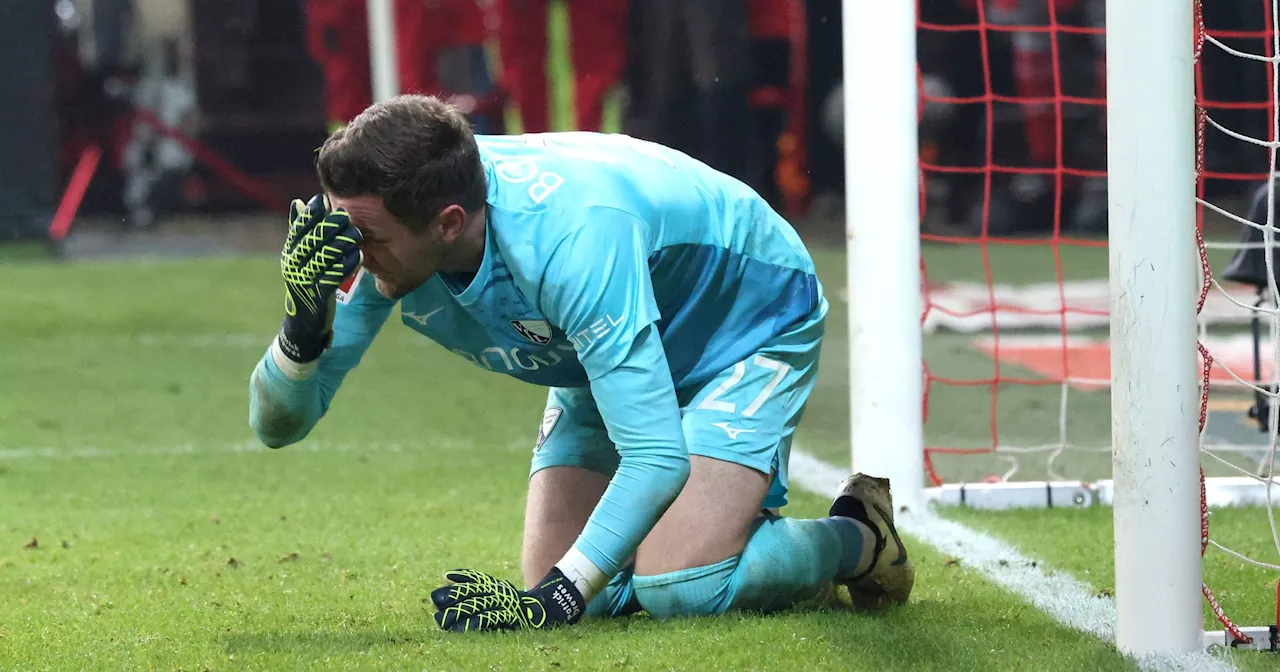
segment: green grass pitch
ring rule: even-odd
[[[454,636],[436,631],[426,598],[447,568],[470,565],[517,579],[525,478],[544,396],[541,390],[484,372],[400,327],[394,316],[359,368],[349,376],[330,413],[305,442],[276,452],[258,447],[247,425],[247,378],[280,321],[280,290],[274,258],[65,263],[33,261],[0,265],[0,369],[6,383],[0,396],[0,669],[576,669],[1107,670],[1132,668],[1106,644],[1072,631],[919,543],[912,548],[921,571],[911,605],[880,617],[812,608],[770,617],[743,615],[660,623],[641,616],[541,634]],[[1106,591],[1110,587],[1110,527],[1107,515],[958,515]],[[842,305],[834,305],[827,367],[800,439],[806,450],[837,463],[848,460]],[[1265,616],[1266,571],[1223,572],[1218,589],[1243,623],[1256,624]],[[827,287],[843,285],[841,255],[818,253]],[[826,500],[798,493],[787,514],[822,515]],[[1257,539],[1267,528],[1260,512],[1243,512],[1238,534]],[[1240,655],[1245,669],[1269,669],[1275,659]],[[963,408],[949,430],[945,415],[933,431],[964,431]],[[928,351],[969,355],[953,344],[929,343]],[[931,250],[940,269],[950,253]]]

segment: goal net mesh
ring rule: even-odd
[[[1012,481],[1102,481],[1111,477],[1108,318],[1104,0],[918,0],[921,108],[922,243],[926,468],[931,485]],[[1267,176],[1275,172],[1280,124],[1277,112],[1277,0],[1206,0],[1196,3],[1196,107],[1198,116],[1197,237],[1204,282],[1199,296],[1202,466],[1205,475],[1203,546],[1276,571],[1280,553],[1271,492],[1280,415],[1280,312],[1276,311],[1274,264],[1265,252],[1275,232],[1275,188]],[[1267,556],[1236,551],[1209,533],[1209,506],[1246,503],[1264,509],[1250,534],[1269,537]],[[1206,587],[1209,602],[1228,630],[1233,629]]]

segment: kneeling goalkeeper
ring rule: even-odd
[[[439,626],[454,631],[549,627],[644,609],[656,617],[785,609],[834,585],[846,586],[855,605],[871,609],[907,601],[915,573],[896,531],[887,481],[857,474],[844,481],[826,518],[799,521],[772,513],[786,503],[789,445],[815,381],[827,307],[811,258],[793,229],[747,186],[676,151],[623,136],[577,132],[477,138],[459,110],[432,97],[401,96],[371,107],[324,142],[316,164],[326,197],[294,202],[281,266],[287,291],[283,328],[251,376],[250,423],[266,446],[281,447],[304,438],[327,409],[344,377],[358,362],[398,301],[403,325],[483,367],[550,388],[531,466],[522,558],[524,589],[476,569],[452,570],[447,585],[431,593]]]

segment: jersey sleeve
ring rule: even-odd
[[[375,289],[374,277],[362,271],[356,278],[346,301],[337,303],[333,326],[334,334],[332,343],[317,361],[314,371],[302,377],[294,377],[284,372],[276,362],[272,346],[260,360],[251,375],[249,421],[258,438],[267,446],[277,448],[301,441],[327,411],[332,400],[347,373],[357,365],[396,303],[384,297]]]
[[[682,488],[689,474],[689,461],[676,394],[657,326],[659,315],[649,273],[645,223],[629,213],[609,208],[584,208],[584,224],[558,246],[545,270],[539,304],[545,316],[567,333],[590,380],[590,389],[610,438],[619,452],[619,464],[611,481],[574,548],[610,577],[620,570]]]
[[[613,208],[585,208],[580,215],[587,222],[558,245],[543,276],[541,302],[544,313],[566,333],[590,379],[595,379],[617,367],[628,354],[630,345],[643,328],[660,318],[649,272],[645,223],[633,215]]]

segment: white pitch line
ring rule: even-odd
[[[198,349],[221,348],[260,348],[265,351],[275,336],[271,334],[206,332],[202,333],[158,332],[144,332],[138,333],[111,335],[94,339],[94,346],[113,349],[132,347],[157,348],[193,348]],[[40,344],[57,346],[63,340],[84,340],[80,334],[38,339]]]
[[[400,453],[415,449],[434,453],[470,451],[476,446],[472,441],[448,438],[443,438],[427,443],[407,443],[385,442],[351,443],[307,440],[278,449],[270,449],[254,439],[214,444],[197,444],[193,443],[120,449],[85,446],[73,448],[58,448],[47,446],[0,447],[0,462],[27,459],[91,459],[121,457],[194,455],[260,452],[306,452],[310,453],[379,452]],[[529,450],[528,441],[522,440],[502,447],[511,452],[525,453]]]
[[[0,460],[14,460],[35,458],[72,459],[85,459],[138,456],[167,456],[222,453],[274,452],[256,441],[244,441],[211,445],[183,444],[122,450],[96,447],[63,448],[35,447],[0,448]],[[277,450],[297,452],[371,452],[376,451],[401,452],[406,448],[403,444],[392,443],[346,444],[322,442],[304,442]]]
[[[932,546],[940,552],[959,561],[960,566],[976,570],[992,582],[1014,593],[1065,626],[1094,636],[1113,646],[1116,611],[1113,599],[1095,594],[1093,589],[1067,574],[1044,569],[1042,562],[1024,555],[1007,543],[961,524],[941,518],[927,511],[898,513],[895,521],[901,531]],[[789,479],[802,489],[826,497],[832,496],[848,472],[793,447],[789,465]],[[1135,662],[1144,669],[1155,671],[1181,671],[1230,672],[1238,669],[1229,661],[1203,651],[1185,655],[1135,658]]]
[[[165,333],[141,333],[125,339],[126,344],[131,345],[135,344],[150,347],[160,347],[171,346],[197,348],[224,347],[234,348],[251,347],[266,349],[271,343],[272,335],[245,333],[207,333],[197,334]]]

